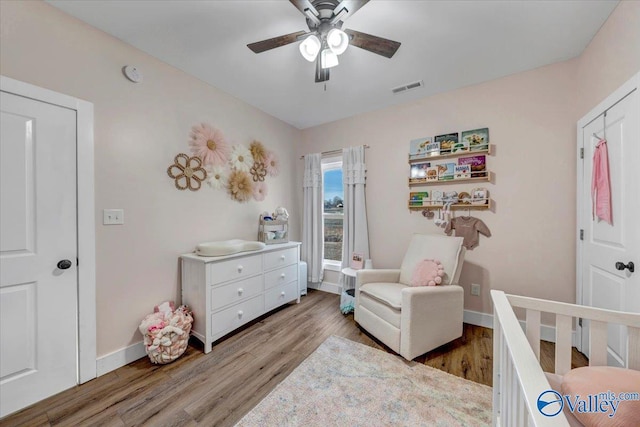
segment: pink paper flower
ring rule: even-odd
[[[270,151],[266,153],[266,158],[264,163],[268,174],[273,177],[278,176],[279,172],[280,163],[278,158],[274,152]]]
[[[253,183],[253,196],[256,201],[262,201],[264,200],[266,196],[268,191],[266,183],[261,181],[258,181]]]
[[[221,131],[205,123],[192,127],[189,144],[191,148],[192,153],[202,159],[204,165],[224,166],[228,162],[230,154],[230,148],[225,139]]]

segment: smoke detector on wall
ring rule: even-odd
[[[128,65],[124,67],[123,68],[123,72],[126,77],[131,81],[135,83],[137,83],[142,82],[143,78],[142,72],[136,67],[134,66]]]

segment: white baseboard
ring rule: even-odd
[[[136,343],[129,346],[97,358],[96,365],[97,376],[101,376],[118,368],[126,365],[141,358],[146,356],[146,353],[143,341]]]
[[[493,329],[493,314],[478,312],[470,310],[464,310],[463,318],[463,322],[474,325]],[[547,341],[555,343],[555,326],[541,325],[541,332],[540,336],[541,340]],[[572,346],[576,346],[577,340],[576,330],[572,331]],[[520,320],[521,327],[524,329],[526,325],[524,321]]]
[[[320,283],[309,283],[308,288],[314,289],[322,291],[339,295],[342,293],[342,286],[338,284],[324,281]]]

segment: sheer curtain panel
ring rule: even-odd
[[[301,252],[301,258],[307,263],[308,269],[308,280],[313,283],[318,283],[322,281],[323,277],[323,251],[324,247],[323,228],[322,172],[321,167],[321,154],[319,153],[305,155],[304,159],[305,163],[303,187],[303,234]]]
[[[353,252],[361,254],[364,260],[369,259],[369,245],[365,190],[366,167],[365,158],[365,146],[343,148],[343,165],[344,207],[343,236],[342,268],[349,267]],[[341,274],[341,282],[345,281]]]

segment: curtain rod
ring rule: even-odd
[[[319,153],[323,156],[326,156],[330,155],[341,154],[342,153],[342,149],[335,149],[337,150],[332,150]],[[363,145],[365,149],[367,149],[371,147],[368,145]],[[301,157],[300,155],[300,159],[304,159],[306,155],[302,155]]]

